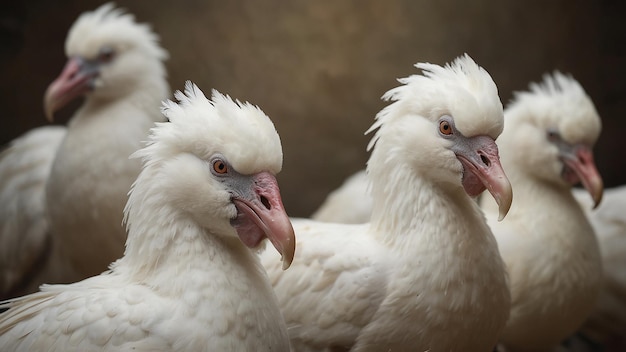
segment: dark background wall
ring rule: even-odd
[[[362,136],[384,104],[379,97],[387,90],[398,85],[395,79],[419,72],[411,65],[424,61],[443,64],[466,52],[490,72],[498,86],[503,103],[509,102],[511,91],[525,89],[530,81],[539,81],[543,73],[556,69],[571,73],[580,81],[594,101],[603,119],[603,132],[595,150],[599,168],[608,186],[626,183],[622,154],[626,147],[626,4],[622,1],[558,1],[473,0],[426,1],[328,0],[309,1],[255,0],[157,1],[121,0],[116,3],[129,10],[142,22],[151,23],[171,57],[167,64],[171,89],[182,89],[187,78],[195,81],[205,92],[212,88],[258,105],[273,119],[282,139],[285,157],[283,171],[279,176],[284,203],[291,216],[307,216],[319,205],[329,191],[338,186],[346,176],[364,167],[368,155],[364,149],[370,136]],[[3,124],[0,130],[0,144],[4,144],[31,128],[45,124],[41,102],[46,87],[60,72],[65,62],[63,43],[68,29],[80,13],[97,7],[102,1],[4,1],[0,8],[0,104]],[[77,103],[58,114],[58,123],[65,123]]]

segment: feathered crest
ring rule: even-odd
[[[177,102],[170,100],[164,101],[162,105],[162,113],[171,121],[176,119],[186,114],[185,110],[201,108],[212,110],[222,114],[215,114],[214,118],[235,119],[249,119],[251,115],[236,113],[239,112],[253,112],[252,116],[262,116],[262,118],[269,119],[261,110],[258,106],[253,105],[247,102],[242,102],[236,99],[234,100],[228,95],[221,94],[218,90],[212,89],[212,93],[211,100],[207,99],[205,95],[195,83],[186,80],[184,92],[179,90],[173,94]]]
[[[177,101],[166,100],[162,106],[162,112],[171,122],[159,123],[151,131],[148,146],[133,154],[133,157],[141,157],[148,164],[182,152],[192,153],[204,159],[217,152],[224,154],[238,171],[244,173],[264,165],[272,165],[271,171],[278,172],[282,165],[282,149],[279,137],[271,120],[256,105],[236,100],[213,89],[211,100],[207,99],[199,87],[190,81],[186,81],[184,92],[178,91],[173,95]]]
[[[148,50],[156,57],[162,60],[166,59],[168,55],[166,51],[158,45],[159,37],[153,32],[148,24],[140,24],[136,22],[134,15],[127,13],[125,9],[115,7],[114,3],[109,2],[102,5],[93,11],[83,13],[77,19],[70,29],[66,42],[66,55],[71,56],[77,47],[84,47],[84,41],[90,38],[100,38],[103,40],[114,33],[123,33],[123,36],[118,35],[117,38],[124,38],[138,45],[144,46]]]
[[[79,17],[78,22],[92,22],[95,24],[101,25],[106,22],[111,21],[119,21],[120,23],[125,22],[128,24],[136,22],[132,14],[127,14],[123,9],[119,8],[115,8],[115,4],[111,2],[102,5],[93,11],[84,13]]]
[[[514,91],[514,97],[507,107],[506,116],[507,124],[513,123],[517,120],[530,121],[535,124],[545,127],[558,128],[564,138],[574,141],[584,141],[589,144],[595,143],[601,131],[601,120],[591,99],[587,94],[580,83],[569,74],[564,74],[556,70],[551,74],[544,74],[542,82],[529,84],[529,91]]]
[[[184,108],[188,108],[195,104],[202,104],[211,103],[197,85],[190,81],[186,81],[184,91],[177,90],[174,94],[174,96],[177,101],[167,100],[162,103],[161,112],[167,117],[170,122],[173,121],[179,117],[184,115]]]
[[[502,105],[498,96],[497,87],[488,72],[476,64],[468,54],[464,54],[444,66],[428,63],[418,63],[414,66],[422,70],[422,75],[416,74],[397,80],[404,85],[392,89],[385,93],[382,99],[394,102],[379,112],[373,125],[367,130],[366,134],[378,129],[396,117],[411,113],[419,114],[434,121],[444,114],[450,114],[454,117],[458,128],[469,135],[480,129],[498,135],[502,129]],[[371,150],[380,136],[377,132],[368,145],[367,150]],[[471,116],[467,115],[463,110],[476,112]]]
[[[574,101],[581,99],[586,99],[587,95],[583,88],[577,80],[575,80],[571,74],[564,74],[556,70],[551,74],[547,73],[543,75],[543,81],[538,83],[533,82],[529,84],[529,91],[520,91],[514,92],[514,98],[511,104],[522,103],[528,99],[534,99],[537,97],[541,97],[541,99],[554,99],[559,97]]]

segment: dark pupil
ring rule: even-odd
[[[113,52],[112,49],[106,48],[105,48],[101,50],[100,55],[101,60],[106,61],[107,61],[111,60],[113,56]]]
[[[218,168],[221,170],[223,170],[225,166],[223,163],[218,163]]]
[[[443,127],[444,130],[448,130],[449,126],[450,125],[444,124]]]

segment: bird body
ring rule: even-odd
[[[349,177],[336,189],[331,192],[320,206],[311,216],[312,219],[320,221],[353,224],[365,223],[369,221],[373,204],[367,188],[368,184],[366,170],[360,170]]]
[[[624,210],[626,203],[626,186],[621,186],[605,190],[602,202],[597,208],[592,209],[593,205],[585,191],[581,189],[574,189],[573,193],[589,220],[597,237],[602,258],[603,274],[603,285],[595,307],[593,311],[580,330],[587,340],[603,346],[606,351],[620,351],[626,348],[626,216]]]
[[[531,84],[530,91],[517,93],[515,100],[505,109],[505,128],[498,141],[503,166],[509,175],[516,197],[505,221],[496,222],[496,206],[488,199],[481,199],[481,205],[495,236],[509,275],[512,299],[511,315],[502,336],[502,342],[509,351],[551,351],[581,325],[593,307],[601,286],[602,269],[598,245],[592,228],[571,192],[572,184],[582,181],[597,205],[602,196],[602,181],[595,167],[590,151],[600,132],[600,120],[590,100],[581,87],[572,77],[556,72],[545,76],[542,84]]]
[[[45,189],[57,148],[66,135],[66,128],[59,126],[46,126],[34,129],[14,140],[0,155],[0,205],[0,219],[3,219],[0,232],[0,265],[1,271],[0,284],[1,292],[7,296],[12,296],[26,287],[31,280],[41,282],[42,278],[30,279],[34,275],[47,275],[42,273],[41,265],[45,263],[46,267],[43,271],[55,273],[59,268],[58,257],[49,258],[49,252],[52,245],[49,233],[49,226],[45,206]]]
[[[378,232],[368,232],[367,225],[356,225],[347,229],[342,224],[318,223],[303,219],[291,219],[299,240],[292,273],[284,273],[300,277],[298,281],[287,281],[289,276],[275,275],[273,284],[286,316],[295,350],[307,350],[298,347],[298,342],[307,345],[353,346],[353,351],[378,351],[382,348],[396,351],[413,350],[412,346],[431,346],[432,351],[448,351],[463,348],[470,350],[489,350],[488,346],[495,345],[494,331],[498,332],[506,318],[508,295],[504,272],[494,239],[485,242],[479,237],[490,230],[480,221],[465,221],[456,215],[462,212],[474,213],[481,220],[480,212],[472,202],[452,196],[436,205],[426,205],[414,219],[417,223],[426,224],[430,218],[438,218],[445,226],[421,227],[421,232],[429,235],[417,236],[413,233],[396,234],[395,238],[378,238]],[[406,197],[404,207],[413,204],[427,204],[436,196],[424,190],[429,188],[415,189],[420,199]],[[479,336],[467,334],[468,330],[493,332]],[[318,243],[332,243],[335,248],[331,250]],[[457,232],[461,226],[469,231]],[[441,208],[451,210],[441,213]],[[325,304],[331,298],[333,304]]]
[[[62,136],[47,144],[45,137],[36,142],[42,155],[39,168],[46,171],[47,178],[39,178],[44,190],[38,198],[39,219],[33,219],[32,223],[46,224],[39,231],[41,235],[26,240],[22,235],[30,230],[27,224],[16,224],[14,219],[1,209],[2,222],[10,225],[4,228],[0,236],[7,249],[24,257],[48,258],[29,274],[18,278],[19,286],[2,283],[0,297],[6,298],[34,291],[43,282],[72,282],[104,271],[109,263],[121,256],[126,236],[122,223],[123,208],[127,198],[127,192],[140,170],[139,160],[129,160],[129,155],[139,148],[153,122],[164,120],[157,107],[170,94],[163,61],[168,55],[158,44],[156,35],[145,25],[136,23],[133,16],[115,8],[110,4],[106,4],[93,11],[82,14],[70,29],[66,42],[68,62],[59,77],[48,87],[44,100],[46,114],[51,119],[54,112],[79,96],[85,96],[85,101],[70,120]],[[10,172],[13,179],[29,180],[31,169],[14,170],[6,160],[28,158],[17,147],[6,152],[16,154],[0,161],[0,174]],[[13,199],[29,196],[17,188],[1,190],[6,193],[13,192]],[[28,245],[30,252],[18,251],[18,242],[34,241]],[[2,268],[4,277],[6,268],[17,267],[25,260],[18,259]],[[21,212],[30,211],[24,207]]]
[[[112,351],[128,350],[143,351],[201,351],[224,350],[273,351],[276,345],[282,351],[289,351],[286,329],[283,336],[273,334],[274,325],[283,320],[276,304],[267,306],[262,310],[257,309],[257,301],[265,302],[275,300],[262,268],[250,258],[238,257],[242,261],[249,259],[249,263],[236,266],[220,266],[221,261],[213,262],[211,257],[176,262],[187,267],[183,270],[159,271],[158,275],[146,276],[136,283],[137,278],[125,276],[121,268],[105,275],[92,277],[76,284],[43,286],[42,291],[19,299],[12,303],[15,307],[3,314],[10,314],[13,309],[19,309],[20,316],[37,315],[26,321],[16,317],[0,318],[2,341],[4,347],[14,351],[65,351],[69,349],[85,351],[95,350]],[[223,252],[229,246],[207,241],[206,245]],[[249,283],[233,285],[232,277],[245,277]],[[230,286],[227,294],[219,292],[223,286]],[[166,282],[157,276],[167,276],[170,281]],[[171,261],[164,261],[162,265],[171,265]],[[240,307],[236,312],[232,307]]]
[[[51,230],[57,240],[61,256],[67,257],[71,268],[76,268],[80,278],[104,271],[107,265],[122,254],[126,235],[122,223],[123,208],[130,185],[139,172],[141,166],[138,160],[127,158],[141,147],[141,142],[147,138],[147,132],[157,119],[153,115],[158,112],[159,101],[155,99],[152,103],[155,108],[147,109],[134,103],[130,96],[104,109],[87,106],[78,112],[68,126],[68,133],[58,149],[46,187],[46,207],[50,220]],[[166,98],[162,93],[154,96]]]
[[[13,351],[49,350],[114,351],[126,350],[145,351],[289,351],[289,341],[285,325],[266,274],[255,253],[247,247],[256,249],[266,235],[283,255],[286,267],[290,263],[295,245],[292,228],[282,205],[274,174],[280,170],[282,162],[280,141],[271,121],[255,106],[235,102],[215,91],[210,102],[197,87],[189,83],[184,94],[176,93],[179,103],[167,102],[163,111],[172,121],[153,128],[149,144],[133,155],[143,160],[144,168],[133,185],[125,211],[128,234],[124,256],[111,264],[110,271],[69,285],[43,285],[40,292],[3,302],[0,307],[9,309],[0,315],[0,346]],[[250,218],[247,209],[252,209],[258,216]]]
[[[593,307],[601,286],[602,272],[597,242],[593,235],[593,230],[585,219],[585,215],[573,200],[570,192],[556,192],[549,186],[524,187],[511,175],[511,182],[517,193],[506,223],[497,223],[487,210],[486,216],[499,245],[501,255],[507,264],[512,294],[512,307],[510,319],[502,336],[502,340],[508,351],[549,351],[556,347],[569,335],[578,329]],[[555,228],[559,231],[546,231]],[[510,224],[515,224],[514,230]]]
[[[495,86],[489,75],[466,55],[444,67],[428,64],[417,64],[425,73],[400,80],[404,85],[389,92],[384,96],[394,102],[377,115],[377,120],[370,130],[378,129],[370,145],[373,149],[368,165],[374,207],[371,222],[357,225],[326,223],[310,220],[292,220],[299,242],[291,269],[281,274],[273,253],[266,251],[262,256],[287,324],[295,351],[349,351],[491,351],[507,318],[510,300],[505,271],[494,240],[479,209],[467,193],[483,192],[485,184],[477,181],[481,176],[506,213],[511,194],[504,173],[500,170],[494,141],[502,126],[502,109]]]

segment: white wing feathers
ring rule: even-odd
[[[336,229],[340,225],[315,223],[314,227],[309,226],[310,220],[300,219],[292,219],[293,228],[298,235],[298,243],[294,260],[290,268],[285,271],[279,270],[280,262],[275,251],[264,251],[261,256],[263,264],[268,268],[275,265],[267,272],[276,292],[288,327],[294,350],[304,350],[324,346],[349,347],[353,344],[362,328],[369,323],[386,295],[387,275],[385,251],[365,234],[367,226],[353,228],[352,232],[346,232],[346,228]],[[335,248],[332,252],[327,250],[328,246],[319,246],[318,243],[334,243]],[[358,241],[354,240],[354,236],[361,236]],[[303,322],[301,325],[293,322]]]
[[[49,229],[45,207],[45,185],[57,150],[66,133],[66,128],[58,126],[47,126],[32,130],[12,142],[0,155],[0,297],[8,295],[10,289],[20,285],[27,273],[35,269],[37,262],[48,249]]]
[[[172,307],[170,318],[173,318],[176,303],[166,298],[158,297],[145,286],[124,284],[113,275],[100,275],[69,285],[43,285],[41,291],[0,304],[0,308],[10,307],[14,301],[17,305],[0,315],[0,335],[11,334],[2,340],[12,345],[3,347],[9,350],[37,350],[61,351],[72,345],[77,350],[92,350],[95,346],[107,351],[134,349],[138,351],[162,350],[163,344],[155,325],[159,322],[170,321],[163,316],[163,309],[156,313],[150,307],[154,304]]]

